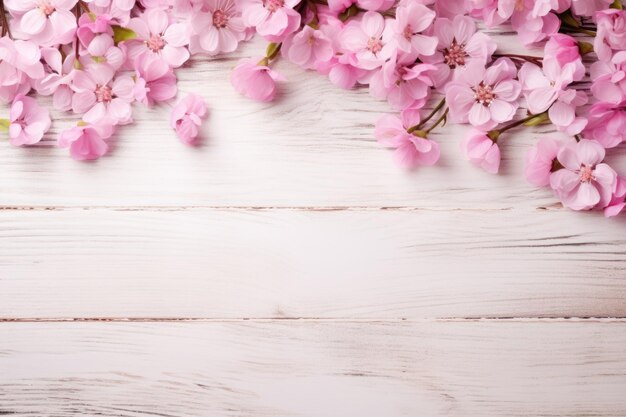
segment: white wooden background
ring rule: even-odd
[[[192,149],[177,142],[168,124],[169,108],[137,112],[135,125],[122,129],[111,155],[95,163],[76,163],[54,146],[55,135],[74,121],[59,115],[48,138],[37,148],[15,149],[3,143],[0,160],[0,416],[322,416],[327,417],[466,416],[626,416],[626,220],[565,211],[548,192],[528,185],[522,176],[524,151],[542,135],[557,134],[548,126],[502,138],[503,172],[499,177],[487,174],[463,161],[457,146],[466,128],[449,126],[434,135],[443,149],[440,165],[407,173],[394,166],[389,152],[379,147],[373,137],[373,122],[388,106],[373,101],[365,90],[344,93],[321,77],[281,63],[278,68],[289,78],[280,101],[269,106],[248,101],[234,93],[227,78],[237,58],[261,51],[261,42],[253,42],[230,58],[197,61],[179,72],[182,92],[200,92],[212,106],[202,145]],[[497,36],[503,51],[521,52],[511,32]],[[610,160],[626,174],[626,152],[623,148]]]

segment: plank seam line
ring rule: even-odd
[[[218,211],[222,210],[273,211],[414,211],[437,212],[452,212],[456,211],[469,212],[495,212],[519,210],[513,207],[489,208],[433,208],[410,206],[321,206],[220,206],[203,205],[183,206],[158,206],[154,205],[138,206],[116,206],[104,205],[82,206],[17,206],[0,206],[0,211],[82,211],[97,210],[126,211],[162,211],[167,212],[201,210],[214,210]],[[543,207],[539,206],[534,210],[550,210],[559,209],[556,207]],[[523,209],[524,212],[529,209]]]
[[[109,322],[118,323],[147,323],[151,322],[162,323],[191,322],[239,323],[254,322],[365,322],[374,323],[378,322],[403,323],[461,322],[564,322],[619,322],[626,323],[626,316],[608,316],[604,317],[592,316],[570,316],[556,317],[552,316],[538,317],[511,317],[507,316],[499,317],[488,317],[453,317],[431,318],[347,318],[301,317],[270,317],[248,318],[216,318],[194,317],[187,318],[167,317],[69,317],[43,318],[30,317],[18,318],[0,318],[0,323],[77,323],[84,322],[105,323]]]

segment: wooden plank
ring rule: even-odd
[[[255,322],[223,323],[218,322],[162,323],[0,323],[0,414],[23,416],[29,415],[72,416],[94,415],[111,416],[256,416],[364,417],[393,416],[616,416],[626,416],[626,323],[542,321],[518,322],[335,322],[283,321],[263,323]]]
[[[253,42],[228,59],[194,61],[190,66],[179,71],[181,91],[199,93],[210,102],[211,116],[205,127],[203,144],[195,149],[179,143],[169,125],[168,106],[151,111],[139,109],[136,115],[137,124],[120,129],[112,154],[95,163],[80,163],[67,158],[67,150],[54,148],[54,140],[60,131],[72,125],[76,119],[73,115],[56,114],[52,132],[39,148],[13,149],[6,142],[0,156],[0,205],[7,206],[263,206],[267,207],[340,206],[451,208],[486,208],[537,207],[553,205],[555,200],[551,193],[527,184],[523,177],[523,160],[527,149],[543,134],[559,136],[552,127],[539,127],[502,138],[503,176],[492,176],[468,164],[460,154],[458,142],[470,129],[466,126],[447,126],[432,136],[441,143],[443,157],[440,165],[408,173],[393,164],[390,151],[380,148],[373,136],[373,126],[379,115],[390,110],[385,103],[375,101],[365,89],[349,92],[338,89],[317,73],[306,72],[287,63],[280,63],[279,68],[288,78],[281,100],[273,104],[259,104],[240,97],[230,85],[229,74],[238,57],[253,54],[262,49],[261,42]],[[626,173],[626,147],[617,151],[613,160],[622,172]],[[502,45],[515,44],[508,33],[497,38]]]
[[[626,242],[622,222],[606,221],[597,215],[552,211],[343,210],[325,211],[289,210],[179,209],[163,210],[58,209],[54,210],[0,210],[0,318],[44,317],[207,317],[211,318],[316,317],[334,318],[355,317],[556,317],[571,316],[626,317]]]

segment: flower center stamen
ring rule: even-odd
[[[456,40],[453,40],[449,48],[447,48],[443,51],[445,63],[451,68],[453,69],[457,66],[461,66],[465,65],[465,60],[468,56],[464,48],[464,45],[457,44]]]
[[[98,86],[95,91],[96,98],[98,102],[105,102],[107,103],[111,101],[113,97],[112,88],[106,85],[102,85],[104,86]]]
[[[408,40],[410,40],[414,34],[412,29],[411,25],[406,25],[403,32],[404,37]]]
[[[263,6],[271,12],[276,12],[276,11],[284,6],[284,0],[263,0]]]
[[[156,52],[160,51],[164,47],[166,43],[164,39],[159,35],[152,35],[146,42],[145,40],[146,45],[151,51]]]
[[[378,39],[374,38],[370,38],[367,43],[367,50],[368,50],[374,54],[376,54],[382,50],[383,46],[382,42]]]
[[[43,1],[41,2],[40,3],[39,8],[43,14],[44,13],[46,16],[50,16],[55,10],[55,7],[52,5],[47,1]]]
[[[593,178],[593,171],[592,167],[587,166],[585,165],[586,166],[581,166],[580,173],[580,181],[584,183],[586,183],[590,182]]]
[[[224,11],[217,9],[213,14],[213,25],[218,28],[225,28],[227,25],[229,21],[229,17]]]
[[[485,106],[489,106],[497,96],[493,92],[492,87],[481,82],[474,90],[474,94],[475,100],[479,103],[483,104]]]

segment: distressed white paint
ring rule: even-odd
[[[60,209],[56,210],[0,210],[0,317],[344,317],[509,317],[626,316],[626,237],[618,224],[597,216],[549,210],[450,211],[446,210],[306,210],[197,209],[161,210]]]
[[[0,415],[233,416],[515,416],[626,416],[624,320],[568,321],[562,316],[626,317],[626,259],[625,220],[605,220],[598,214],[571,213],[560,208],[548,191],[529,186],[522,177],[524,152],[542,135],[559,135],[547,126],[502,137],[503,173],[494,177],[468,165],[459,154],[458,143],[467,128],[449,125],[434,135],[443,150],[441,165],[408,173],[397,168],[373,138],[373,122],[388,106],[373,101],[365,90],[341,92],[319,76],[280,63],[288,79],[280,102],[268,106],[244,100],[232,91],[227,78],[236,58],[197,62],[179,72],[181,89],[206,96],[212,110],[201,146],[193,149],[178,143],[168,125],[168,109],[138,110],[135,125],[121,129],[111,155],[95,163],[77,163],[53,146],[55,134],[72,123],[72,117],[57,115],[51,134],[40,146],[17,150],[3,143],[0,159]],[[555,317],[533,321],[470,321],[468,317]],[[510,32],[496,38],[506,52],[522,52]],[[616,150],[610,162],[626,174],[626,149]],[[236,56],[252,55],[263,46],[255,41]],[[167,323],[199,317],[201,322]],[[461,322],[436,320],[456,316]],[[68,318],[88,321],[58,323]]]
[[[0,413],[23,415],[84,416],[242,416],[269,417],[298,416],[314,417],[515,416],[626,416],[626,325],[625,321],[545,322],[538,321],[458,322],[352,322],[332,321],[234,322],[138,323],[6,323],[0,326]]]

